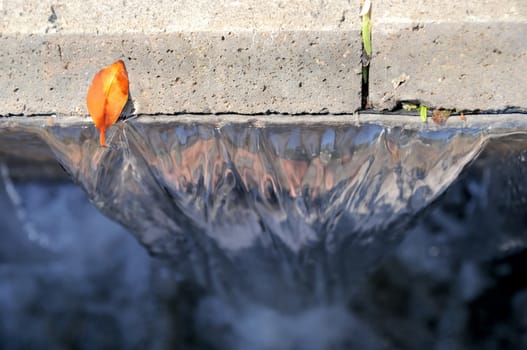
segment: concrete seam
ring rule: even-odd
[[[362,8],[360,12],[361,18],[361,62],[362,66],[361,75],[362,73],[360,90],[361,92],[361,109],[368,109],[369,107],[368,99],[369,95],[369,74],[371,58],[372,53],[371,48],[372,37],[371,32],[371,16],[372,12],[371,9],[372,5],[370,0],[361,1],[361,6]],[[368,48],[365,46],[368,45]]]

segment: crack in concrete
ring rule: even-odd
[[[397,108],[390,110],[363,109],[352,112],[335,113],[323,112],[310,112],[288,113],[274,111],[270,111],[255,113],[223,112],[188,112],[184,111],[176,112],[165,112],[129,114],[125,116],[120,117],[119,120],[125,120],[133,118],[166,116],[170,117],[179,116],[237,116],[250,118],[253,117],[276,116],[290,117],[307,116],[350,116],[363,114],[386,115],[392,115],[415,116],[420,113],[417,111],[409,111],[405,110],[401,107],[402,103],[408,101],[402,101],[397,104]],[[451,115],[457,115],[461,114],[468,115],[487,115],[510,114],[523,114],[527,115],[527,109],[516,107],[508,107],[508,108],[497,110],[465,110],[459,111],[453,110]],[[59,113],[34,113],[30,114],[16,113],[8,113],[6,114],[0,114],[0,118],[23,117],[29,118],[38,117],[68,117],[73,115],[62,115]],[[90,115],[75,115],[77,117],[82,117],[89,119]],[[428,106],[429,109],[441,109],[440,107]],[[412,100],[412,103],[420,104],[418,100]]]
[[[361,6],[368,6],[365,13],[363,14],[364,9],[361,9],[362,20],[361,27],[361,63],[362,67],[361,74],[361,85],[360,89],[361,93],[361,109],[367,109],[369,106],[369,78],[370,64],[373,53],[372,52],[368,53],[366,49],[365,42],[365,34],[364,32],[365,28],[364,24],[367,17],[369,22],[371,19],[371,3],[365,4],[364,1],[361,1]],[[367,34],[369,38],[370,51],[371,49],[371,44],[373,39],[373,35],[369,31]]]
[[[19,117],[25,117],[29,118],[34,117],[53,117],[58,115],[55,113],[33,113],[29,114],[19,113],[7,113],[5,114],[0,114],[0,118]]]

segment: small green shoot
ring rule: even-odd
[[[367,55],[370,56],[372,55],[371,38],[371,22],[369,13],[367,13],[362,16],[362,37],[364,49]]]
[[[425,105],[421,105],[419,109],[420,109],[420,116],[422,121],[426,123],[427,121],[427,107]]]
[[[417,105],[409,103],[402,103],[402,106],[403,110],[408,111],[415,111],[419,109],[419,107]]]

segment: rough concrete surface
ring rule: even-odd
[[[259,30],[267,31],[296,30],[324,31],[335,30],[355,29],[360,20],[358,16],[359,4],[346,0],[329,0],[324,1],[312,0],[224,0],[220,1],[200,0],[158,0],[154,2],[139,0],[107,0],[103,1],[57,0],[32,1],[28,0],[4,0],[0,5],[2,20],[0,24],[0,31],[4,33],[21,33],[44,34],[49,33],[80,34],[150,33],[155,34],[165,32]]]
[[[245,32],[194,32],[147,35],[140,34],[104,36],[60,35],[31,36],[11,35],[0,38],[1,46],[8,49],[0,52],[0,63],[4,68],[0,71],[1,96],[2,113],[39,113],[86,114],[85,96],[94,73],[118,58],[124,59],[129,74],[131,94],[138,113],[163,113],[186,112],[203,113],[230,112],[250,114],[274,111],[283,113],[352,112],[360,107],[360,79],[359,40],[349,32]]]
[[[351,113],[360,107],[360,52],[360,19],[356,14],[359,7],[344,0],[326,2],[297,0],[293,1],[164,1],[151,5],[141,1],[111,1],[95,5],[81,1],[3,2],[0,44],[3,49],[0,53],[0,114],[29,114],[50,113],[86,115],[85,95],[94,73],[119,58],[124,60],[129,72],[130,88],[137,113],[167,113],[184,112],[207,113],[229,112],[251,114],[271,111],[283,113]]]
[[[438,0],[427,1],[377,0],[373,2],[373,54],[370,70],[370,100],[375,109],[393,109],[398,101],[416,100],[428,106],[467,110],[500,110],[510,107],[527,108],[527,39],[527,3],[523,0],[449,2]]]

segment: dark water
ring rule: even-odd
[[[99,149],[92,129],[49,128],[44,135],[67,170],[84,189],[66,183],[10,183],[5,173],[0,200],[5,227],[0,248],[0,348],[29,348],[340,349],[519,349],[527,346],[527,286],[523,277],[527,266],[525,190],[525,135],[511,135],[494,140],[477,128],[421,130],[373,125],[293,128],[281,125],[271,127],[174,125],[160,124],[152,130],[137,122],[115,132],[111,149]],[[159,257],[152,259],[126,230],[103,217],[89,202],[86,194],[99,209],[127,226],[143,245]]]

